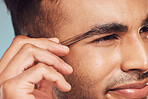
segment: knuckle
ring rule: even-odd
[[[21,36],[17,36],[12,40],[15,42],[19,42],[23,40],[23,37]]]
[[[48,61],[52,67],[55,63],[56,63],[54,59],[52,58],[51,57],[49,61]]]
[[[48,71],[52,72],[57,73],[57,70],[50,66],[49,65]]]
[[[36,67],[38,69],[36,70],[43,74],[53,73],[57,72],[52,66],[48,66],[42,63],[38,63]]]
[[[34,46],[31,44],[27,43],[23,45],[22,49],[25,51],[29,52],[33,52]]]
[[[13,39],[12,44],[21,45],[24,43],[25,38],[28,38],[24,36],[17,36]]]
[[[63,75],[57,72],[56,73],[53,79],[54,82],[59,80],[63,80],[64,79]]]
[[[37,69],[38,70],[44,72],[46,71],[46,65],[42,63],[38,63],[36,67]]]

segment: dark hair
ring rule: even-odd
[[[47,34],[51,36],[53,32],[54,32],[54,27],[53,16],[55,17],[56,16],[52,15],[55,11],[56,13],[58,12],[54,10],[55,6],[53,8],[53,4],[57,3],[57,0],[50,0],[48,1],[46,0],[45,1],[49,2],[50,1],[52,4],[51,5],[53,9],[51,10],[46,10],[46,13],[43,9],[42,3],[41,3],[43,0],[4,0],[6,5],[9,10],[11,14],[13,24],[15,33],[15,35],[24,35],[32,37],[46,37],[47,35]],[[48,31],[47,32],[47,28],[50,28],[50,30]],[[49,32],[49,31],[52,32],[52,33],[46,33]],[[49,5],[49,9],[51,8]],[[48,11],[50,12],[47,12]]]

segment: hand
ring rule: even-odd
[[[71,88],[70,84],[64,79],[63,75],[71,74],[72,72],[72,68],[60,58],[58,57],[60,56],[64,56],[69,53],[69,48],[63,45],[58,44],[59,40],[56,38],[49,38],[51,39],[43,38],[30,38],[23,36],[17,36],[13,41],[11,45],[5,53],[0,61],[0,86],[1,90],[0,95],[0,99],[48,99],[53,99],[57,97],[55,95],[54,97],[53,89],[53,85],[54,85],[60,90],[66,92],[70,90]],[[37,89],[35,89],[34,84],[38,83],[39,81],[41,86]]]

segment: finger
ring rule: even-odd
[[[46,98],[39,98],[39,92],[40,91],[45,94],[44,96],[49,97],[47,99],[56,99],[56,95],[54,91],[53,90],[53,85],[55,85],[51,82],[44,80],[43,80],[39,82],[39,87],[38,85],[39,91],[38,90],[36,90],[34,91],[34,95],[35,95],[37,99],[44,99]],[[49,93],[53,93],[53,95],[51,96],[49,96]],[[52,97],[53,98],[51,98],[51,97]],[[38,98],[37,98],[37,97],[38,97]]]
[[[37,83],[41,81],[43,79],[44,79],[54,84],[55,84],[56,87],[60,90],[65,92],[70,90],[71,88],[70,84],[66,81],[62,75],[63,74],[61,74],[54,69],[55,68],[50,68],[50,67],[44,64],[40,63],[35,66],[22,73],[20,76],[20,80],[18,81],[23,81],[24,83],[24,81],[30,84],[31,83]]]
[[[59,43],[59,39],[57,38],[48,38],[48,40],[50,40],[56,43]],[[45,39],[45,38],[44,37],[44,39]]]
[[[27,44],[22,47],[22,48],[12,60],[11,60],[9,64],[6,68],[2,73],[6,77],[2,77],[0,78],[7,79],[11,78],[21,73],[28,68],[31,68],[29,67],[33,66],[34,62],[37,62],[35,61],[46,64],[53,67],[54,68],[58,71],[63,74],[69,74],[73,72],[71,71],[73,71],[71,66],[70,66],[62,60],[62,59],[46,50],[42,49],[39,48],[35,46],[30,44]]]
[[[49,81],[49,82],[53,83],[53,84],[51,84],[51,88],[49,88],[53,90],[53,85],[54,84],[58,89],[64,92],[66,92],[70,90],[71,89],[71,85],[66,81],[62,75],[53,68],[51,68],[48,66],[44,64],[40,63],[35,66],[31,68],[26,71],[25,71],[21,74],[15,77],[8,80],[4,83],[4,86],[5,90],[14,89],[20,93],[17,94],[23,93],[21,94],[26,93],[33,93],[34,89],[34,83],[37,83],[44,79],[45,80]]]
[[[57,56],[62,56],[66,55],[69,51],[69,48],[65,46],[58,44],[59,42],[60,41],[56,38],[40,38],[34,39],[36,38],[30,38],[23,36],[19,36],[14,39],[12,44],[11,45],[8,49],[3,56],[0,61],[0,74],[3,71],[10,61],[22,47],[23,46],[27,43],[32,44],[40,48],[46,49],[47,50],[54,54],[59,55]]]

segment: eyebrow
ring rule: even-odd
[[[111,33],[115,32],[113,33],[127,32],[128,30],[128,26],[123,25],[118,23],[107,23],[109,24],[105,24],[100,26],[96,26],[92,28],[88,34],[89,35],[91,35],[91,31],[92,32],[99,34],[106,34]]]
[[[147,17],[143,22],[142,24],[143,26],[148,25],[148,15]]]
[[[62,42],[61,43],[61,44],[66,45],[68,46],[81,40],[85,38],[87,38],[91,37],[95,35],[103,34],[114,33],[112,32],[116,33],[119,32],[117,33],[123,32],[127,32],[128,31],[128,27],[124,25],[117,23],[107,23],[109,24],[100,25],[92,27],[91,30],[85,33],[80,34],[69,39]]]

